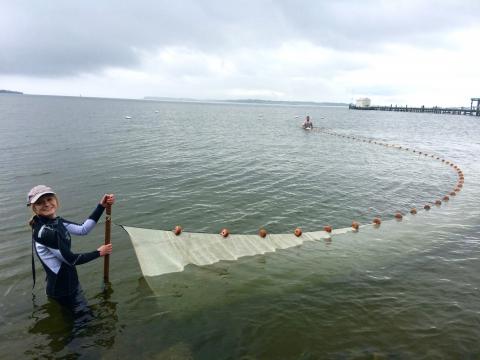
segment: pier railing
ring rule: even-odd
[[[480,116],[480,110],[477,108],[467,108],[461,107],[457,108],[433,107],[423,107],[393,106],[372,106],[362,107],[350,104],[348,109],[361,110],[370,110],[385,111],[408,112],[427,113],[444,114],[467,115],[476,116]]]

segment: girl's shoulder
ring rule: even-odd
[[[57,217],[53,219],[48,219],[40,217],[36,215],[32,218],[32,228],[40,228],[44,226],[47,227],[52,228],[52,229],[57,227],[65,221],[62,217]]]

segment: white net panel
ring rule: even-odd
[[[315,241],[330,238],[332,234],[341,234],[349,232],[351,228],[333,230],[331,234],[325,231],[307,232],[298,237],[293,234],[268,234],[264,239],[257,235],[244,235],[232,234],[225,238],[218,234],[195,233],[183,232],[177,236],[171,231],[158,230],[123,226],[131,240],[144,276],[156,276],[169,273],[182,271],[186,265],[193,264],[201,266],[215,263],[222,260],[236,260],[241,257],[262,254],[275,251],[279,249],[286,249],[301,244],[306,241]]]

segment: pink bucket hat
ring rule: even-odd
[[[30,190],[27,197],[27,206],[31,206],[30,205],[35,203],[41,196],[48,194],[55,194],[55,192],[49,187],[45,185],[37,185]]]

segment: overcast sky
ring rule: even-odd
[[[148,96],[211,99],[259,99],[351,102],[360,97],[369,96],[374,104],[470,106],[470,97],[480,97],[480,0],[388,0],[343,0],[333,1],[311,0],[253,0],[241,1],[215,0],[124,1],[0,0],[0,89],[16,90],[31,94],[132,98]]]

